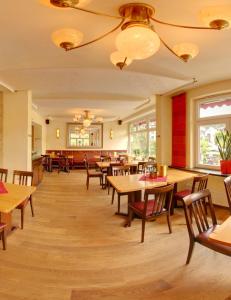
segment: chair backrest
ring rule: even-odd
[[[148,160],[148,162],[156,162],[156,158],[154,157],[149,157]]]
[[[146,162],[141,161],[139,162],[138,163],[138,171],[144,171],[146,163]]]
[[[192,188],[192,193],[203,190],[207,188],[208,178],[209,175],[207,174],[203,175],[194,177]]]
[[[127,162],[128,160],[128,155],[125,154],[121,155],[123,154],[119,155],[119,161],[124,162],[124,161]]]
[[[224,180],[224,183],[226,191],[227,198],[230,211],[230,215],[231,213],[231,176],[228,177],[227,176]]]
[[[110,163],[110,165],[107,169],[107,174],[108,176],[112,176],[113,174],[113,167],[121,166],[121,163],[120,162],[116,162],[114,163]]]
[[[25,171],[14,170],[13,173],[13,184],[15,183],[21,185],[31,185],[32,187],[33,183],[33,172]]]
[[[195,224],[198,231],[198,233],[206,232],[212,225],[216,225],[217,223],[215,212],[212,201],[210,190],[206,189],[191,194],[183,198],[184,203],[184,207],[186,222],[190,238],[191,239],[195,239],[196,236],[194,230],[193,226],[192,217],[195,221]],[[207,215],[210,215],[209,219]],[[209,210],[209,214],[208,213]]]
[[[109,156],[102,156],[101,159],[101,161],[106,162],[110,162],[111,161],[111,157]]]
[[[152,211],[151,215],[153,216],[158,215],[162,213],[164,208],[166,207],[169,212],[170,210],[172,200],[174,188],[173,184],[165,186],[151,189],[146,189],[144,195],[144,203],[145,201],[144,208],[144,216],[146,216],[146,214],[147,208]],[[149,199],[150,196],[154,196],[154,199],[152,207],[148,207],[148,203]]]
[[[121,166],[112,166],[112,175],[115,176],[119,176],[124,175],[125,170],[123,166],[119,165]]]
[[[0,180],[6,182],[7,182],[8,170],[9,169],[0,168]]]

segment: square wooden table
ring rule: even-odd
[[[8,193],[1,193],[0,196],[0,222],[6,223],[7,225],[6,231],[9,233],[12,229],[12,211],[21,203],[29,197],[35,192],[36,188],[35,186],[28,186],[13,184],[8,183],[4,183],[5,186]]]
[[[147,189],[163,186],[169,184],[174,184],[174,190],[177,191],[177,183],[183,182],[192,179],[196,176],[198,176],[198,174],[170,168],[167,173],[166,181],[157,182],[153,181],[140,181],[140,178],[144,175],[138,174],[123,176],[108,176],[107,179],[112,186],[114,187],[117,192],[122,193],[128,193],[128,204],[132,201],[137,201],[141,200],[141,191]],[[173,214],[173,206],[170,213]]]

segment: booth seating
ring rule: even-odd
[[[63,156],[72,158],[69,161],[70,167],[71,169],[80,168],[85,168],[85,161],[87,161],[91,164],[96,163],[94,162],[100,161],[100,157],[111,157],[113,158],[116,154],[117,156],[122,155],[127,153],[127,150],[47,150],[45,154],[55,157],[62,155]]]

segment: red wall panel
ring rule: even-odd
[[[177,167],[186,167],[186,93],[182,93],[182,94],[172,97],[172,166]]]

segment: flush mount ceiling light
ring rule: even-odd
[[[77,122],[82,123],[84,128],[86,128],[90,126],[92,122],[101,123],[103,122],[103,118],[101,117],[96,117],[87,110],[86,111],[85,109],[84,114],[76,114],[74,118],[73,119],[74,122]]]
[[[118,25],[111,29],[111,30],[92,40],[81,44],[83,36],[80,32],[75,30],[71,31],[57,31],[53,34],[52,39],[56,45],[68,51],[80,48],[98,41],[102,39],[120,28],[121,31],[116,38],[115,44],[118,51],[111,54],[111,60],[113,64],[121,69],[130,64],[134,60],[146,59],[156,53],[159,49],[161,43],[173,54],[180,59],[185,62],[195,57],[199,52],[198,47],[191,43],[182,43],[171,48],[161,37],[156,31],[154,27],[154,23],[180,28],[202,30],[219,30],[231,27],[231,5],[207,7],[201,11],[201,17],[204,22],[206,27],[200,26],[196,26],[180,25],[166,22],[155,18],[155,8],[148,4],[142,3],[129,3],[119,7],[119,14],[116,16],[83,8],[84,4],[88,3],[90,0],[40,0],[43,1],[49,1],[50,6],[62,8],[70,8],[91,14],[118,19],[120,20]]]

